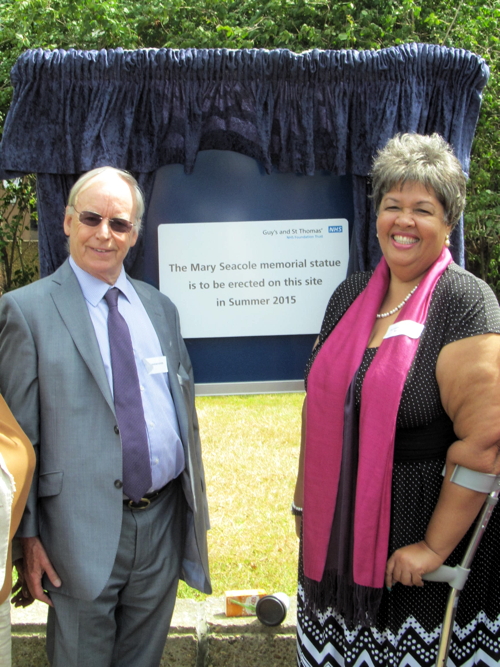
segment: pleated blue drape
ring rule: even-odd
[[[57,268],[67,256],[62,224],[65,201],[72,185],[80,173],[107,164],[129,170],[138,178],[149,200],[157,168],[179,162],[188,174],[193,170],[198,151],[209,149],[234,150],[261,161],[267,170],[312,174],[318,169],[352,176],[355,213],[350,271],[373,267],[380,255],[374,232],[374,215],[368,197],[368,175],[374,154],[396,132],[440,133],[453,147],[464,168],[468,173],[470,151],[480,106],[481,92],[489,77],[486,62],[468,51],[431,45],[411,44],[374,51],[312,51],[298,55],[286,50],[196,50],[147,49],[134,51],[28,50],[18,59],[12,71],[14,94],[0,146],[0,176],[4,178],[26,173],[37,173],[41,272],[45,276]],[[127,268],[134,277],[142,277],[142,242],[137,243],[127,259]],[[460,226],[454,236],[455,259],[463,264],[463,231]]]

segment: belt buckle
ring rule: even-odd
[[[137,504],[135,501],[131,500],[128,501],[127,505],[130,509],[135,510],[143,510],[147,508],[151,503],[150,499],[146,498],[141,498],[141,499]]]

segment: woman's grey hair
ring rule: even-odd
[[[396,135],[388,141],[384,148],[379,151],[374,160],[371,173],[372,185],[372,196],[377,214],[383,197],[392,189],[407,182],[421,183],[428,191],[432,190],[444,209],[446,223],[452,227],[456,225],[465,207],[466,191],[466,178],[459,161],[454,154],[452,148],[439,134],[425,135],[405,133]]]
[[[139,185],[135,178],[127,171],[108,166],[105,166],[88,171],[79,178],[73,186],[70,191],[67,204],[69,206],[74,206],[79,193],[88,182],[97,176],[108,173],[116,174],[129,184],[133,189],[135,193],[136,209],[136,218],[134,222],[135,227],[138,233],[140,231],[142,218],[145,209],[144,198]]]

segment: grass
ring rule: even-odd
[[[213,594],[219,596],[231,589],[263,588],[268,593],[281,591],[291,595],[296,593],[298,543],[290,510],[298,462],[300,435],[300,418],[303,394],[278,394],[273,395],[209,397],[198,397],[196,402],[199,419],[211,522],[212,527],[208,534],[209,552]],[[180,582],[179,597],[200,599],[206,597]]]

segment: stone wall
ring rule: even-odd
[[[262,625],[255,617],[227,618],[224,613],[224,602],[222,598],[207,598],[203,603],[192,600],[178,600],[176,606],[169,635],[160,667],[296,667],[295,649],[296,599],[292,598],[291,607],[283,624],[273,628]],[[37,602],[25,609],[12,609],[13,657],[13,667],[49,667],[45,652],[46,605]]]

